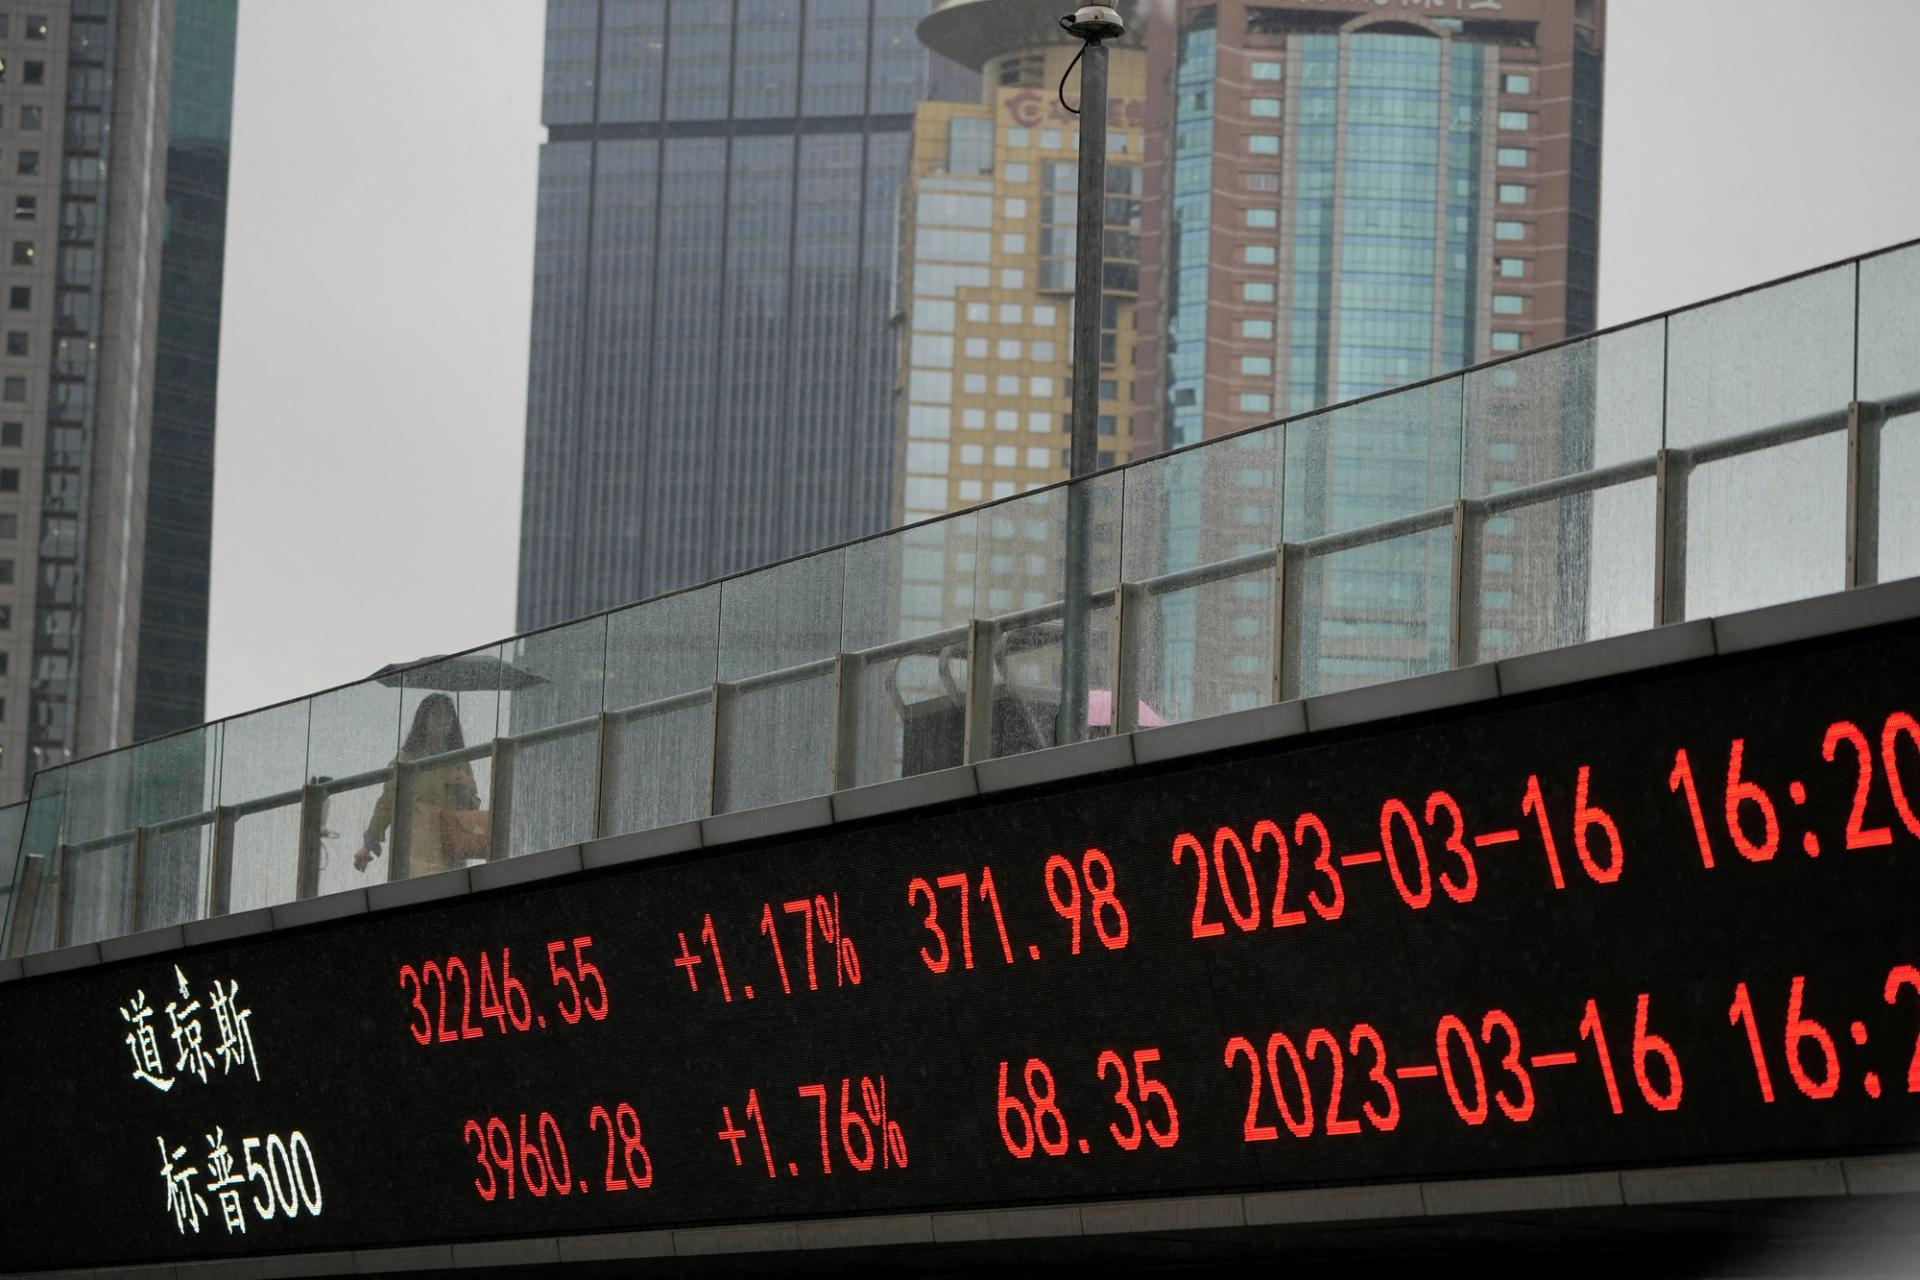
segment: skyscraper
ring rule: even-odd
[[[219,236],[207,234],[206,208],[188,211],[168,177],[174,129],[225,133],[232,58],[232,2],[116,4],[106,0],[50,0],[0,11],[0,204],[8,223],[3,401],[0,405],[0,746],[0,792],[16,796],[35,766],[125,743],[135,731],[142,658],[151,653],[171,674],[146,687],[174,699],[163,723],[196,720],[204,660],[194,617],[204,617],[205,499],[212,427],[209,361],[218,337],[159,335],[161,311],[217,320]],[[162,367],[173,398],[166,415],[168,457],[153,475],[155,370]],[[170,115],[175,32],[182,13],[189,32],[182,115]],[[162,612],[179,606],[166,637],[143,651],[143,610],[151,599]],[[149,490],[161,490],[170,525],[153,543],[148,541]],[[164,262],[174,252],[173,264],[198,280],[189,305]],[[151,595],[144,583],[150,554],[161,567]]]
[[[204,719],[215,425],[238,0],[176,0],[167,138],[166,217],[163,238],[153,397],[153,438],[149,471],[134,737],[137,741],[195,725]]]
[[[541,156],[517,620],[527,628],[638,599],[885,527],[893,458],[891,284],[896,266],[896,218],[914,106],[927,95],[972,97],[971,77],[929,55],[913,32],[932,0],[549,0],[543,118],[550,134]]]
[[[1056,92],[1079,47],[1057,26],[1056,15],[1025,0],[947,0],[920,26],[920,35],[936,52],[984,73],[983,101],[925,103],[917,111],[909,199],[902,218],[903,250],[899,308],[903,327],[896,411],[904,445],[896,461],[896,520],[911,522],[1067,478],[1070,434],[1070,380],[1078,177],[1078,121]],[[1131,446],[1143,146],[1147,113],[1146,61],[1137,32],[1109,52],[1109,119],[1099,461],[1105,467],[1127,459]]]
[[[1184,0],[1155,9],[1150,50],[1168,108],[1150,156],[1144,215],[1141,367],[1136,424],[1149,446],[1172,447],[1590,330],[1595,322],[1604,0]]]

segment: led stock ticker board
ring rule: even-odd
[[[9,1090],[0,1115],[0,1260],[21,1268],[1210,1192],[1836,1154],[1912,1147],[1920,1122],[1920,695],[1913,633],[1880,631],[1084,781],[0,987]]]

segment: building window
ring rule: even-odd
[[[36,86],[44,84],[45,74],[45,63],[40,61],[31,60],[24,63],[24,83],[31,86]]]
[[[1503,110],[1498,113],[1498,125],[1500,129],[1523,130],[1530,128],[1532,116],[1530,112]]]
[[[1250,208],[1245,211],[1246,225],[1251,228],[1262,229],[1276,228],[1278,224],[1278,211],[1270,208]]]
[[[1257,81],[1277,81],[1281,79],[1281,64],[1273,61],[1256,61],[1251,64],[1251,79]]]
[[[1491,336],[1491,349],[1498,352],[1513,352],[1521,349],[1521,336],[1518,332],[1495,330]]]
[[[8,331],[6,338],[6,355],[16,357],[29,355],[29,335],[23,331]]]
[[[994,122],[988,119],[960,116],[955,116],[948,123],[948,172],[955,175],[984,176],[991,174],[993,163]]]
[[[27,390],[25,377],[20,376],[6,376],[0,387],[0,397],[9,403],[23,403],[26,399]]]
[[[43,126],[43,109],[39,105],[29,104],[23,104],[19,110],[20,128],[25,131],[40,131]]]
[[[1279,118],[1281,114],[1281,100],[1274,97],[1253,97],[1248,100],[1250,117],[1259,118]]]
[[[1255,320],[1250,319],[1241,321],[1241,336],[1245,338],[1262,339],[1271,339],[1274,335],[1274,326],[1272,321],[1263,319]]]
[[[1007,129],[1005,142],[1009,149],[1025,149],[1031,147],[1030,133],[1029,129],[1016,127]]]
[[[22,311],[29,309],[31,305],[31,288],[24,286],[11,286],[9,290],[9,310]]]
[[[1528,164],[1530,153],[1524,148],[1501,147],[1497,151],[1497,164],[1502,167],[1524,167]]]
[[[39,162],[40,156],[38,150],[23,150],[17,153],[17,173],[22,176],[33,176],[39,173],[40,166]]]
[[[33,241],[13,241],[12,246],[12,264],[16,266],[31,266],[36,261],[36,249]]]
[[[1250,191],[1265,192],[1278,192],[1280,188],[1280,179],[1277,173],[1260,171],[1245,173],[1245,185]]]
[[[1520,184],[1499,184],[1498,195],[1499,202],[1503,204],[1518,205],[1527,203],[1528,193],[1528,188]]]
[[[14,211],[14,219],[21,221],[33,221],[37,216],[37,197],[23,194],[15,196]]]
[[[998,69],[998,83],[1004,87],[1036,87],[1042,85],[1044,78],[1044,57],[1039,55],[1022,57],[1010,57],[1002,60]]]
[[[1517,241],[1526,239],[1527,229],[1526,224],[1521,222],[1500,220],[1496,221],[1495,228],[1496,239],[1504,241]]]
[[[1024,163],[1009,163],[1003,167],[1003,177],[1005,181],[1012,183],[1024,183],[1030,181],[1030,166]]]
[[[8,674],[10,663],[10,654],[6,651],[0,649],[0,678]]]
[[[1248,301],[1259,301],[1270,302],[1275,299],[1275,285],[1270,282],[1247,282],[1242,285],[1243,298]]]
[[[18,535],[18,515],[14,513],[0,513],[0,540],[9,541],[17,540]]]
[[[1028,215],[1027,202],[1024,198],[1007,198],[1004,202],[1004,213],[1007,218],[1015,220],[1025,219]]]
[[[1272,361],[1270,357],[1264,356],[1241,356],[1239,363],[1239,369],[1242,374],[1253,376],[1270,376],[1272,372]]]
[[[1523,314],[1524,310],[1524,299],[1521,295],[1503,294],[1494,294],[1492,311],[1496,314],[1511,315]]]
[[[1527,260],[1522,258],[1503,257],[1498,260],[1499,275],[1506,278],[1525,278],[1527,274]]]
[[[1531,92],[1532,86],[1531,76],[1526,74],[1509,73],[1504,76],[1503,87],[1505,92],[1511,94],[1527,94]]]
[[[12,609],[10,605],[0,605],[0,631],[11,630],[11,617]]]
[[[19,422],[7,422],[0,425],[0,446],[9,447],[20,447],[23,443],[24,431],[23,424]]]
[[[1244,254],[1244,259],[1247,264],[1254,265],[1274,265],[1277,260],[1277,251],[1275,247],[1270,245],[1250,245],[1245,247]]]
[[[1261,155],[1280,155],[1280,139],[1278,135],[1264,134],[1254,134],[1247,137],[1247,149],[1250,154]]]
[[[1238,397],[1239,408],[1242,412],[1253,413],[1270,413],[1272,404],[1271,396],[1264,393],[1243,393]]]
[[[15,580],[15,562],[11,559],[0,559],[0,585],[12,585]]]

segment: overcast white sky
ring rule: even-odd
[[[384,664],[503,638],[513,628],[544,0],[242,0],[219,410],[208,713],[215,718],[357,678]],[[1920,235],[1919,0],[1611,0],[1603,190],[1601,322],[1615,323]]]

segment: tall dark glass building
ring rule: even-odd
[[[899,193],[905,180],[914,105],[928,96],[973,97],[977,80],[928,52],[914,34],[934,0],[548,0],[543,118],[550,135],[541,155],[517,624],[533,628],[882,529],[887,524],[892,463],[893,294]]]
[[[176,0],[167,138],[167,159],[153,397],[134,738],[144,739],[199,724],[204,718],[215,422],[238,0]]]

